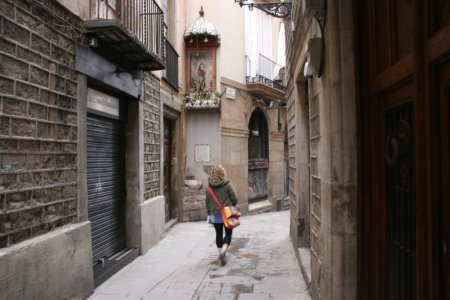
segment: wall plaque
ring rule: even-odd
[[[195,146],[195,161],[198,162],[202,163],[206,162],[210,162],[210,145],[208,144],[198,144],[196,145]]]
[[[234,100],[236,96],[236,89],[228,87],[226,89],[226,98],[229,99]]]

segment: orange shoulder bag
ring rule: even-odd
[[[240,221],[239,218],[241,214],[240,214],[235,206],[228,206],[224,207],[218,199],[216,195],[211,187],[208,187],[208,191],[209,191],[214,200],[221,210],[222,217],[224,222],[224,226],[227,228],[232,229],[240,225]]]

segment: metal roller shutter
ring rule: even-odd
[[[91,222],[93,255],[93,262],[95,263],[104,256],[111,254],[124,249],[126,245],[125,220],[125,157],[125,131],[124,124],[119,121],[102,117],[92,114],[88,114],[87,121],[87,179],[88,201],[88,217]]]

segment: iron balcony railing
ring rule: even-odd
[[[178,60],[179,56],[171,44],[166,38],[165,40],[166,45],[165,43],[166,52],[165,61],[166,67],[165,74],[165,78],[172,87],[178,90],[179,89],[178,78]]]
[[[286,87],[284,82],[285,80],[285,67],[281,66],[275,62],[263,55],[259,54],[257,61],[253,61],[249,56],[246,56],[247,70],[246,83],[249,84],[254,83],[258,83],[263,84],[282,91],[285,91]]]
[[[91,21],[96,20],[117,20],[133,34],[136,39],[146,47],[148,51],[163,61],[164,57],[164,14],[162,10],[154,0],[90,0],[90,11]]]

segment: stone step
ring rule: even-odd
[[[310,286],[311,282],[311,267],[310,263],[311,261],[310,254],[310,249],[308,248],[298,248],[297,251],[297,255],[298,261],[304,280],[308,287]]]
[[[262,200],[264,201],[260,201],[250,204],[249,205],[249,215],[253,215],[267,212],[271,212],[273,210],[272,203],[268,200]]]
[[[178,220],[174,218],[172,219],[171,219],[165,223],[165,232],[167,232],[172,228],[178,223]]]

